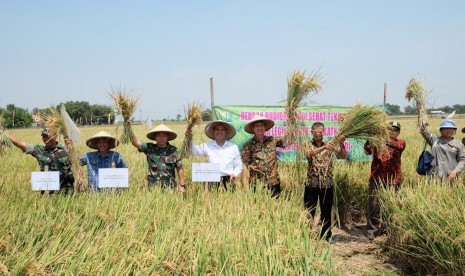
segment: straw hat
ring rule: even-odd
[[[99,132],[87,140],[86,143],[87,146],[93,149],[98,149],[97,146],[97,144],[98,140],[104,138],[105,140],[106,138],[109,145],[109,149],[112,149],[116,147],[119,143],[115,138],[106,132],[105,131],[101,131]]]
[[[244,128],[245,131],[251,134],[254,134],[253,129],[253,124],[258,121],[263,121],[265,125],[265,131],[269,130],[270,129],[274,126],[274,122],[271,120],[259,115],[254,115],[250,122],[248,122],[246,126]]]
[[[168,141],[174,140],[177,136],[177,134],[172,130],[170,128],[163,124],[160,124],[154,128],[149,132],[148,132],[146,136],[148,139],[155,140],[155,137],[157,133],[165,132],[168,136]]]
[[[211,139],[215,139],[214,134],[214,130],[215,126],[220,125],[224,126],[226,129],[226,139],[228,140],[234,137],[236,133],[236,130],[233,125],[232,125],[225,121],[221,120],[216,120],[207,124],[205,128],[205,134]]]

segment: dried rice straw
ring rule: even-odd
[[[71,164],[71,170],[73,174],[75,182],[74,183],[75,190],[79,192],[85,191],[87,187],[85,180],[86,180],[83,168],[80,163],[80,154],[76,144],[71,147],[67,147]],[[45,125],[52,133],[56,133],[61,134],[65,137],[67,137],[67,130],[62,116],[60,112],[57,108],[49,107],[50,115],[45,116]]]
[[[10,139],[6,136],[4,127],[3,126],[4,119],[2,114],[0,114],[0,155],[1,157],[4,153],[6,148],[11,148],[13,145]]]
[[[320,92],[322,88],[322,84],[320,82],[320,75],[317,73],[313,73],[308,76],[305,75],[305,72],[293,71],[288,79],[288,90],[285,110],[287,114],[287,125],[284,137],[285,141],[291,143],[297,140],[301,140],[298,134],[303,124],[299,116],[298,109],[304,104],[307,97],[312,93],[316,94]],[[300,149],[305,151],[305,147],[300,147]],[[302,140],[298,142],[301,144]]]
[[[386,143],[389,138],[388,124],[386,120],[387,116],[385,112],[377,106],[365,106],[360,104],[356,104],[346,113],[342,116],[341,125],[338,131],[333,138],[331,142],[337,143],[341,137],[365,140],[377,148],[380,153],[383,153],[387,151]]]
[[[202,124],[203,120],[202,119],[202,112],[203,108],[202,104],[199,103],[195,101],[189,104],[188,103],[187,118],[187,131],[191,132],[194,126],[198,126],[198,125]],[[182,146],[180,155],[181,159],[186,158],[188,158],[192,156],[192,152],[191,145],[193,138],[191,134],[190,136],[185,136]]]
[[[417,123],[418,127],[422,129],[426,128],[429,124],[428,122],[428,118],[426,110],[426,93],[423,82],[414,78],[411,78],[408,85],[406,89],[406,93],[405,98],[409,101],[413,100],[415,104],[418,114],[418,119]]]
[[[124,120],[123,126],[124,126],[123,132],[120,139],[121,143],[125,144],[130,143],[133,139],[133,132],[130,124],[129,123],[133,115],[140,100],[140,96],[135,94],[134,88],[128,91],[119,87],[111,87],[111,92],[108,93],[113,100],[114,106],[117,115],[122,115]]]

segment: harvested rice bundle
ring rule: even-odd
[[[409,101],[413,100],[415,104],[418,114],[418,119],[417,123],[419,128],[424,128],[429,125],[428,120],[426,109],[426,92],[422,81],[411,78],[406,89],[406,93],[405,98]]]
[[[386,143],[389,139],[388,124],[386,120],[387,116],[383,110],[376,106],[356,104],[346,113],[342,116],[341,125],[338,131],[332,140],[335,144],[341,137],[359,139],[368,141],[380,151],[378,152],[386,152],[387,148]]]
[[[124,121],[123,125],[124,127],[123,132],[120,139],[121,143],[125,144],[130,143],[133,139],[133,132],[130,124],[130,120],[132,117],[140,100],[140,96],[135,94],[135,90],[126,91],[120,87],[116,88],[112,87],[109,93],[110,96],[113,100],[115,110],[117,115],[122,115]]]
[[[203,120],[202,119],[202,113],[203,105],[195,101],[188,105],[187,116],[187,131],[191,132],[194,126],[202,124]],[[180,155],[181,159],[191,157],[192,155],[191,142],[192,144],[192,135],[188,135],[190,136],[185,136],[182,146]]]
[[[76,191],[80,192],[85,190],[87,186],[85,181],[86,179],[84,170],[80,163],[80,155],[77,144],[73,146],[68,147],[69,156],[71,163],[71,170],[73,174],[75,180],[74,185]],[[52,133],[62,134],[66,138],[68,138],[67,130],[64,118],[58,109],[53,107],[49,108],[50,115],[45,116],[45,125],[50,131]]]
[[[316,94],[320,92],[322,88],[322,85],[320,81],[320,75],[317,73],[313,73],[306,77],[305,72],[293,71],[288,79],[288,90],[285,110],[287,114],[287,125],[284,137],[287,142],[291,143],[295,141],[299,141],[301,151],[306,151],[306,146],[301,140],[299,135],[300,129],[303,125],[299,117],[298,109],[304,104],[307,97],[312,93]]]
[[[13,145],[10,139],[6,136],[3,124],[4,118],[3,120],[3,115],[0,115],[0,156],[2,156],[6,148],[9,148],[13,146]]]

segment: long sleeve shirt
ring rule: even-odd
[[[236,177],[242,172],[242,162],[240,153],[238,147],[234,144],[226,140],[223,146],[219,146],[214,140],[210,142],[204,143],[198,146],[196,146],[193,142],[191,146],[194,155],[201,156],[207,156],[209,163],[220,163],[220,172],[222,176],[226,176],[233,175]]]
[[[455,170],[457,176],[464,170],[465,164],[465,156],[464,147],[459,141],[454,138],[447,143],[442,136],[438,136],[433,134],[426,128],[422,128],[421,133],[427,143],[431,146],[434,159],[432,162],[432,168],[430,174],[443,178],[447,178],[450,172]]]
[[[87,165],[88,177],[89,188],[93,190],[99,190],[98,185],[98,180],[99,176],[98,171],[101,168],[112,168],[112,163],[115,163],[115,168],[126,168],[128,167],[122,155],[117,152],[109,151],[106,156],[102,156],[98,151],[93,151],[95,152],[90,152],[86,153],[80,157],[80,165]]]
[[[376,147],[372,147],[368,144],[365,144],[365,150],[367,154],[373,154],[373,160],[371,166],[371,171],[369,181],[372,182],[381,182],[387,184],[401,184],[402,180],[401,163],[401,156],[406,146],[406,142],[403,140],[390,137],[389,143],[387,145],[388,151],[384,153],[379,153]]]

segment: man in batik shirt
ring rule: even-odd
[[[8,132],[5,132],[7,136],[12,142],[17,147],[27,154],[29,154],[36,158],[39,164],[41,171],[59,171],[60,186],[60,190],[66,193],[73,191],[74,177],[71,170],[71,163],[68,152],[64,146],[58,145],[57,139],[58,134],[46,128],[41,130],[41,135],[44,145],[33,145],[20,140]],[[49,192],[53,194],[53,191]]]
[[[341,136],[338,143],[328,142],[323,141],[324,135],[324,125],[320,122],[316,122],[311,126],[312,140],[306,151],[306,156],[308,163],[307,177],[305,185],[304,196],[304,205],[314,219],[317,205],[319,201],[320,211],[320,218],[322,225],[320,232],[320,237],[326,239],[329,243],[332,237],[331,224],[331,213],[333,204],[334,188],[333,172],[334,166],[334,161],[335,157],[339,159],[346,159],[346,153],[344,145],[345,136]]]
[[[395,121],[388,122],[390,126],[389,133],[390,137],[387,143],[388,151],[384,153],[380,153],[377,148],[373,146],[367,141],[364,146],[365,152],[367,154],[373,154],[373,160],[371,166],[371,172],[369,180],[369,194],[367,210],[367,235],[368,239],[373,240],[377,236],[382,233],[383,229],[382,220],[378,201],[376,196],[381,185],[385,188],[393,187],[397,191],[401,184],[402,179],[401,168],[401,155],[406,146],[406,141],[396,138],[399,136],[401,127],[399,123]]]
[[[277,148],[283,148],[287,146],[284,140],[280,138],[276,138],[272,136],[265,136],[265,132],[274,126],[274,122],[271,120],[256,114],[249,123],[245,126],[244,130],[249,133],[254,135],[251,139],[247,141],[243,147],[242,154],[242,162],[244,166],[243,171],[242,182],[244,190],[247,186],[247,169],[249,172],[249,181],[255,191],[257,182],[265,183],[271,192],[272,197],[279,197],[281,191],[280,180],[277,161]]]
[[[146,136],[150,139],[156,141],[156,144],[152,143],[140,142],[134,134],[132,143],[139,151],[145,153],[147,157],[148,167],[148,172],[147,181],[149,186],[158,185],[169,188],[179,188],[182,194],[186,191],[185,176],[181,160],[178,156],[179,154],[177,148],[169,143],[169,141],[174,140],[178,135],[162,123],[150,131]],[[176,180],[175,170],[177,171],[179,179],[179,186]]]

